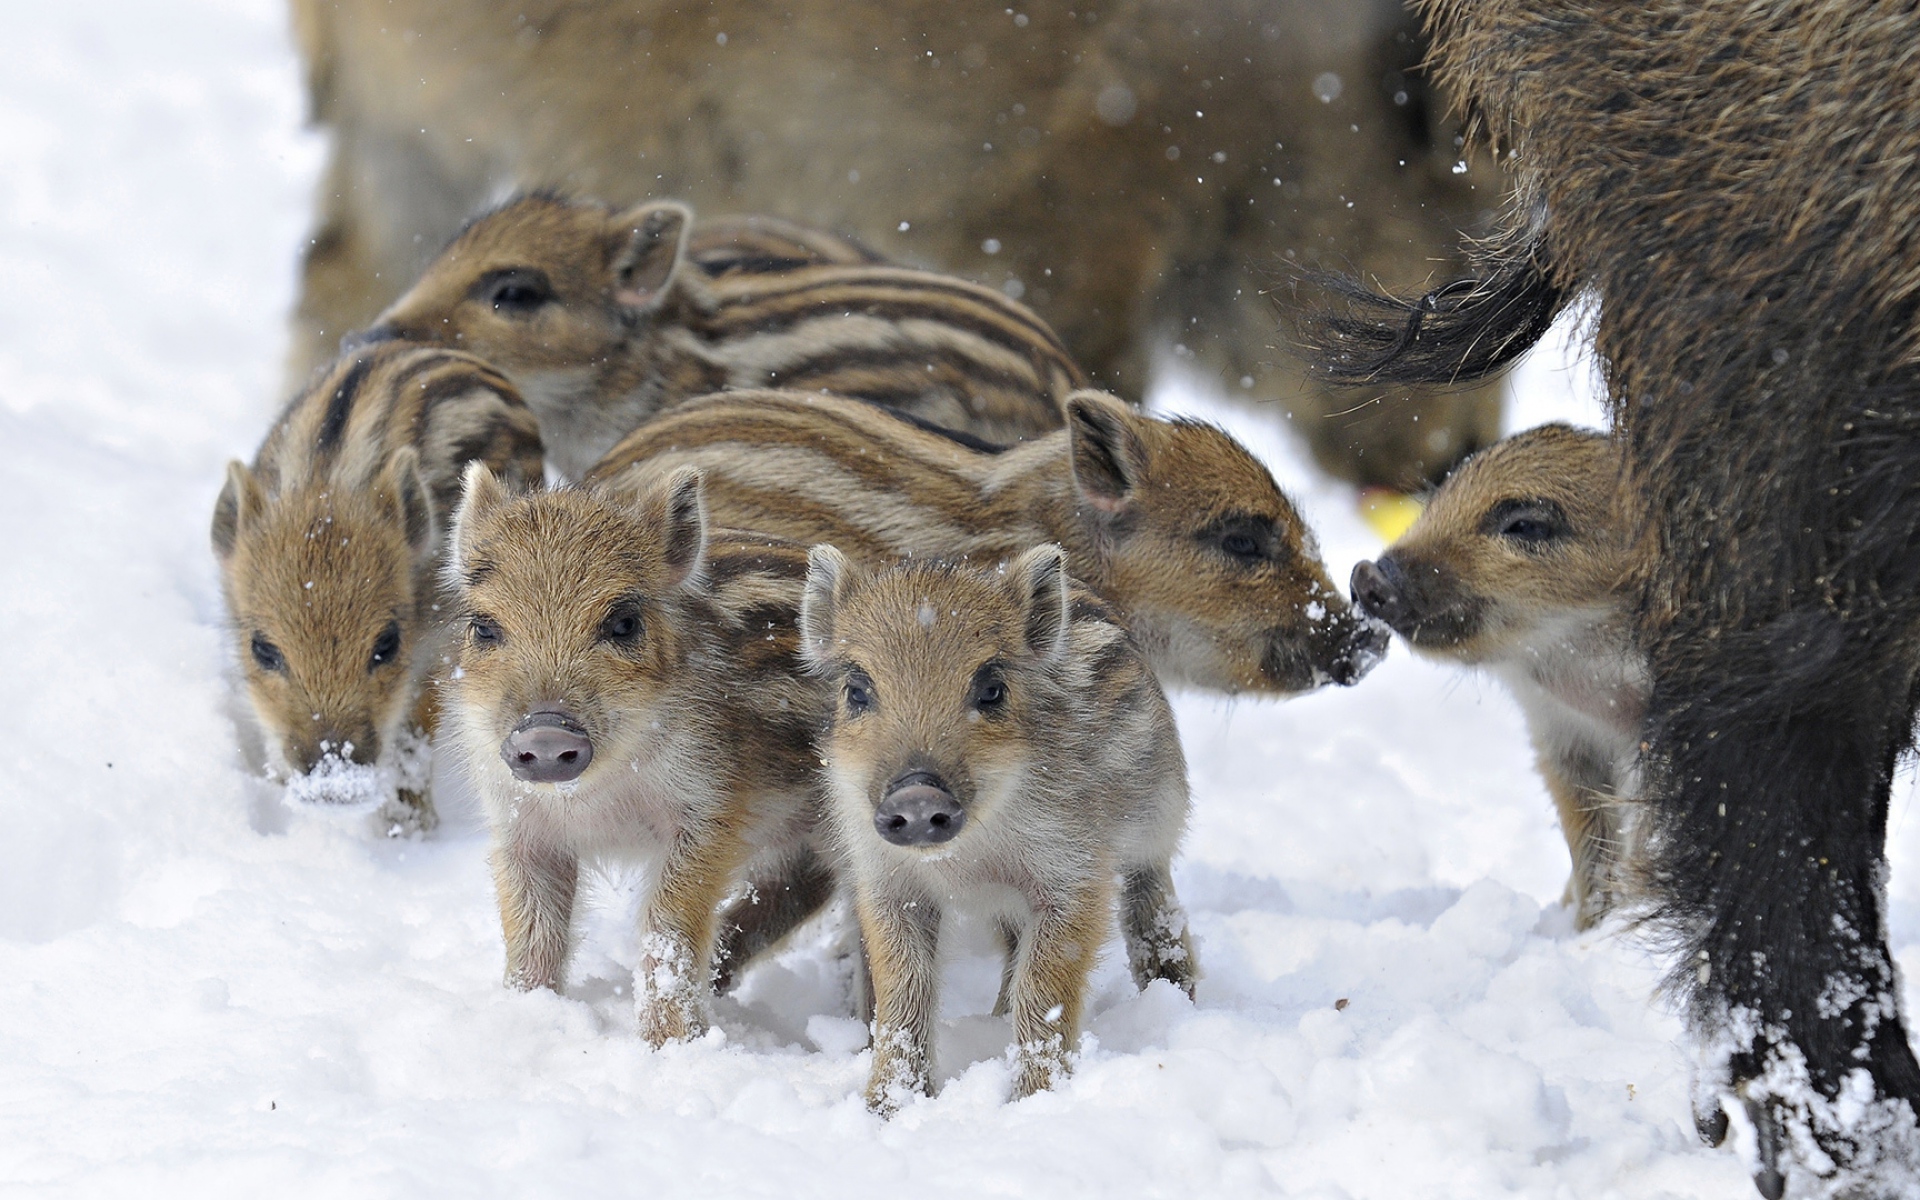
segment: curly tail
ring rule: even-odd
[[[1571,297],[1551,276],[1543,220],[1515,221],[1508,232],[1474,247],[1475,276],[1454,281],[1413,299],[1379,294],[1350,278],[1318,274],[1310,279],[1337,301],[1306,314],[1300,325],[1308,359],[1319,375],[1341,384],[1446,384],[1472,382],[1503,369],[1539,341]]]

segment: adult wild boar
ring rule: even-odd
[[[1643,756],[1656,920],[1681,953],[1670,978],[1703,1059],[1697,1118],[1710,1141],[1725,1136],[1728,1112],[1757,1133],[1754,1178],[1763,1195],[1912,1195],[1920,1190],[1920,1068],[1909,1045],[1884,930],[1885,837],[1891,772],[1912,739],[1920,644],[1920,236],[1920,9],[1876,0],[1657,0],[1631,5],[1579,0],[1436,0],[1426,10],[1438,64],[1490,135],[1511,142],[1515,195],[1504,233],[1478,251],[1479,274],[1409,303],[1363,297],[1319,327],[1333,375],[1372,382],[1484,377],[1519,355],[1573,296],[1598,296],[1597,348],[1626,445],[1627,488],[1652,566],[1638,602],[1639,635],[1653,672]]]

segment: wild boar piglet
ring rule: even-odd
[[[1616,444],[1605,435],[1553,423],[1519,434],[1471,457],[1446,480],[1416,523],[1378,561],[1358,563],[1351,580],[1361,610],[1388,623],[1421,655],[1488,669],[1511,691],[1525,715],[1543,776],[1558,809],[1574,867],[1565,898],[1580,929],[1590,928],[1630,890],[1640,731],[1650,682],[1645,657],[1632,642],[1634,555],[1628,520],[1618,502],[1620,461]]]
[[[481,465],[470,470],[448,570],[465,621],[458,670],[446,688],[451,739],[487,810],[509,985],[524,989],[561,986],[579,870],[584,861],[628,861],[650,866],[635,990],[641,1034],[654,1044],[697,1036],[707,1025],[716,908],[751,864],[766,876],[790,873],[783,860],[807,852],[819,789],[811,736],[824,711],[826,688],[797,661],[796,616],[807,569],[804,549],[767,539],[708,532],[698,472],[680,472],[635,497],[569,488],[514,497]]]
[[[335,811],[378,810],[388,832],[425,829],[436,821],[428,792],[428,745],[435,723],[434,694],[420,685],[445,667],[443,596],[437,585],[446,518],[458,498],[461,472],[469,461],[482,461],[517,488],[539,479],[543,465],[535,420],[507,379],[476,358],[452,351],[396,344],[362,349],[328,366],[288,405],[267,436],[251,468],[233,461],[213,514],[211,541],[218,557],[236,656],[252,714],[261,729],[269,773],[289,780],[289,798]]]
[[[627,431],[690,397],[740,387],[781,387],[838,394],[887,405],[941,425],[1007,441],[1060,427],[1060,400],[1086,377],[1040,318],[998,291],[938,274],[853,259],[858,245],[776,223],[724,222],[727,244],[689,247],[690,209],[669,200],[618,210],[593,202],[532,194],[474,220],[359,340],[395,338],[451,345],[483,355],[514,379],[538,414],[551,458],[562,473],[576,480]]]
[[[1167,701],[1139,649],[1105,603],[1069,582],[1063,550],[1044,544],[995,569],[915,561],[869,574],[830,546],[814,547],[801,621],[804,654],[838,693],[821,747],[828,780],[827,827],[854,892],[872,983],[875,1050],[866,1103],[883,1115],[931,1087],[932,1035],[938,1007],[937,948],[943,918],[955,907],[975,910],[998,924],[1009,950],[1000,1006],[1010,1013],[1017,1043],[1016,1098],[1047,1087],[1065,1074],[1078,1040],[1087,976],[1112,924],[1117,879],[1121,929],[1137,983],[1163,978],[1192,994],[1196,965],[1168,869],[1189,811],[1185,764]]]

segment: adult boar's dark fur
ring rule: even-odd
[[[1354,381],[1468,379],[1498,369],[1535,340],[1568,299],[1590,292],[1600,299],[1596,336],[1653,565],[1642,593],[1640,630],[1655,676],[1646,736],[1656,920],[1683,952],[1671,980],[1706,1056],[1699,1122],[1711,1139],[1727,1129],[1714,1103],[1729,1089],[1759,1126],[1755,1182],[1765,1194],[1911,1195],[1920,1188],[1920,1071],[1906,1037],[1883,929],[1884,841],[1891,773],[1912,739],[1920,645],[1920,13],[1911,3],[1827,0],[1434,0],[1425,7],[1441,76],[1467,98],[1478,132],[1508,143],[1517,193],[1504,234],[1480,250],[1482,274],[1412,302],[1356,301],[1313,325],[1326,368]]]

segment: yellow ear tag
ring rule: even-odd
[[[1359,498],[1360,513],[1368,525],[1384,540],[1390,543],[1395,541],[1409,529],[1422,513],[1424,506],[1420,499],[1385,488],[1364,488]]]

